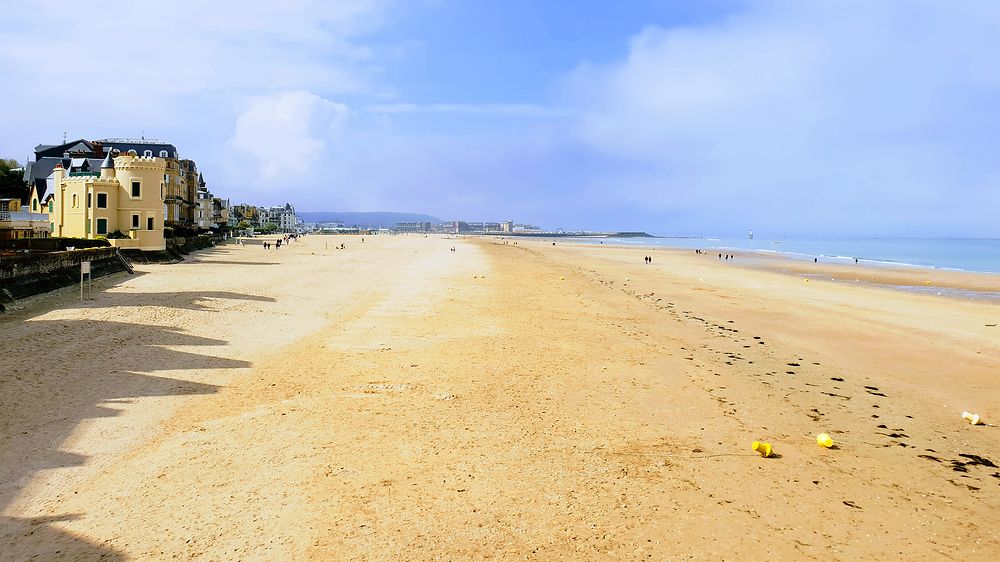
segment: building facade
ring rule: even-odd
[[[47,213],[33,213],[28,210],[28,206],[21,206],[21,198],[0,198],[0,239],[40,238],[49,236],[49,220]]]
[[[124,154],[114,159],[109,152],[99,170],[65,169],[59,162],[50,176],[51,188],[45,199],[53,236],[87,238],[107,237],[110,243],[118,247],[146,250],[165,250],[163,231],[163,206],[165,158]]]

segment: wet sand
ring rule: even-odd
[[[1000,327],[1000,305],[812,278],[685,253],[519,241],[517,246],[471,239],[315,236],[281,251],[231,245],[204,251],[175,266],[140,266],[140,275],[99,280],[95,300],[79,303],[70,289],[27,301],[0,321],[0,558],[151,559],[624,558],[991,558],[999,553],[1000,428],[970,426],[959,417],[963,409],[1000,419]],[[756,438],[772,443],[779,458],[762,459],[749,449]],[[830,433],[839,447],[827,450],[814,444],[818,432]],[[347,250],[325,250],[330,240],[347,243]]]

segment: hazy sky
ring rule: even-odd
[[[291,201],[300,210],[425,212],[444,219],[513,220],[564,228],[641,229],[660,234],[720,234],[746,231],[829,234],[1000,236],[1000,1],[689,1],[385,0],[179,1],[127,2],[81,7],[78,2],[19,1],[7,7],[0,35],[0,90],[6,111],[0,123],[0,155],[25,160],[36,144],[79,138],[143,135],[167,140],[199,164],[212,191],[236,202],[275,204]]]

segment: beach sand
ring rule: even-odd
[[[998,276],[862,268],[865,283],[851,271],[729,263],[695,253],[521,240],[516,245],[489,240],[412,237],[311,237],[280,250],[228,245],[199,252],[178,265],[141,265],[137,274],[96,280],[95,300],[81,302],[72,288],[23,301],[0,320],[0,559],[123,559],[286,560],[317,559],[801,559],[991,559],[1000,554],[1000,440],[1000,428],[968,425],[960,416],[965,409],[1000,422],[1000,303],[890,290],[878,282],[998,291]],[[749,449],[754,439],[771,442],[778,457],[764,459]],[[820,431],[834,437],[835,450],[815,445]]]

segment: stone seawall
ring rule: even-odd
[[[92,276],[96,278],[126,270],[125,265],[117,258],[115,247],[102,247],[69,251],[45,253],[36,253],[0,258],[0,301],[8,302],[78,283],[80,278],[80,262],[90,260]]]

